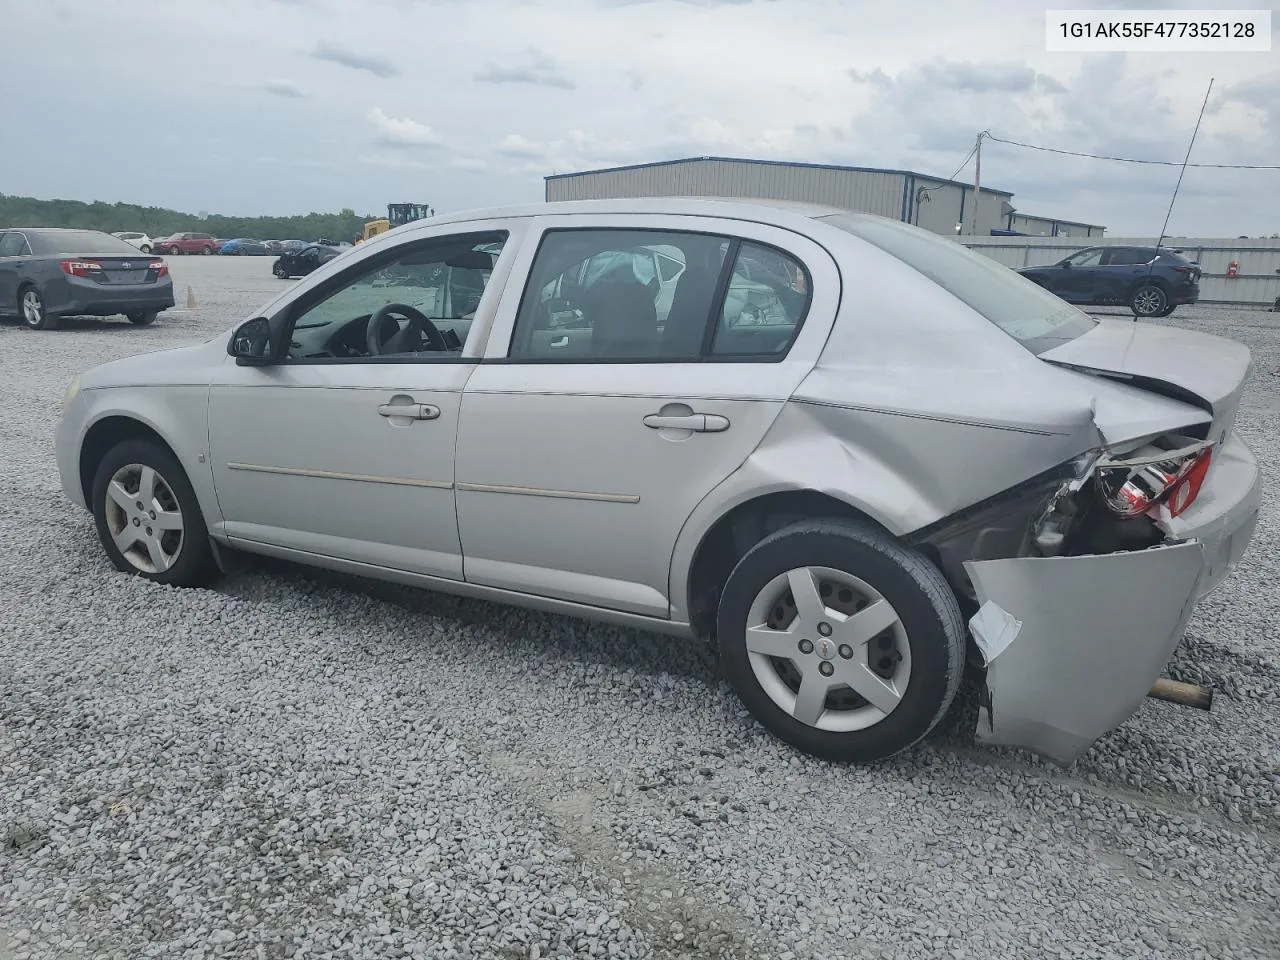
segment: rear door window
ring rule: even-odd
[[[750,242],[743,242],[739,248],[712,344],[711,355],[725,357],[780,356],[785,354],[796,335],[807,311],[809,286],[803,266],[781,251]]]
[[[8,233],[0,234],[0,257],[9,257],[18,256],[25,245],[25,239],[21,233]]]

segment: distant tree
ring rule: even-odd
[[[349,207],[335,213],[312,213],[287,217],[231,217],[211,215],[202,220],[195,215],[171,209],[120,203],[86,202],[60,199],[44,200],[0,194],[0,226],[62,227],[100,230],[106,232],[141,231],[155,237],[191,230],[212,233],[221,238],[294,239],[313,241],[323,237],[347,237],[361,232],[364,223],[383,214],[358,215]]]

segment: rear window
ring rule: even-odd
[[[61,231],[57,233],[37,234],[30,238],[37,253],[50,254],[124,256],[138,256],[138,250],[121,239],[94,231]]]
[[[1037,355],[1078,337],[1097,326],[1096,320],[1009,268],[950,239],[894,221],[839,214],[819,218],[860,238],[897,258],[939,285]]]

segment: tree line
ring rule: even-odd
[[[210,215],[202,219],[195,215],[165,208],[121,203],[87,202],[60,199],[46,200],[0,194],[0,227],[57,227],[99,230],[110,233],[128,231],[143,232],[155,238],[188,231],[209,233],[219,238],[290,239],[313,241],[320,239],[347,240],[360,233],[364,223],[386,214],[357,215],[350,207],[335,213],[313,213],[284,217],[234,217]]]

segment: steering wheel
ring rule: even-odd
[[[369,356],[388,354],[418,352],[424,335],[433,350],[448,352],[448,345],[443,335],[425,315],[415,308],[401,303],[388,303],[376,311],[370,318],[367,325],[366,343]],[[409,322],[402,330],[394,319],[394,315],[404,316]]]

